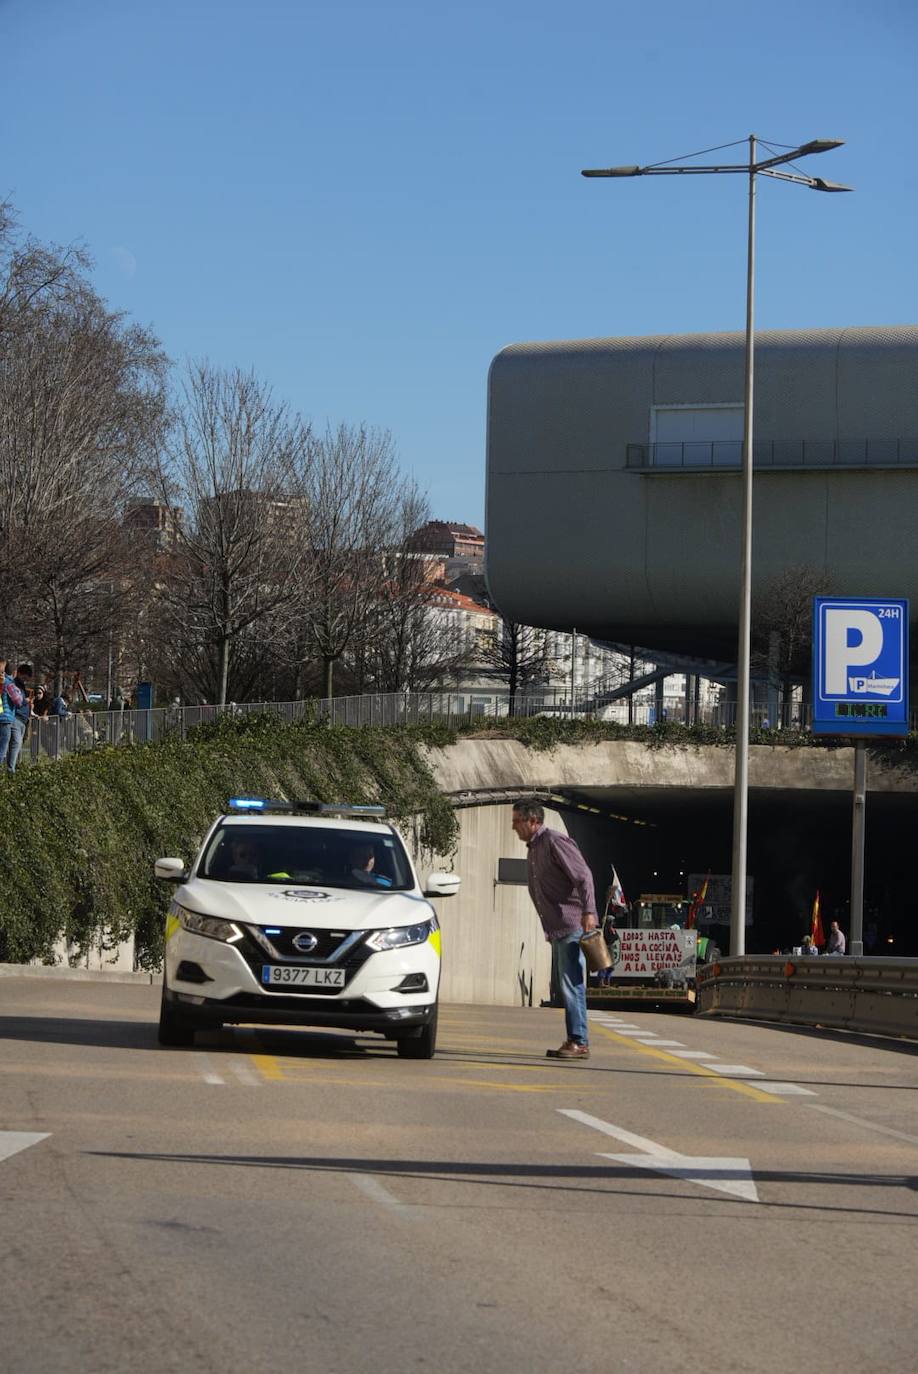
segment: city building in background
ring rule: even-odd
[[[491,367],[488,412],[488,585],[503,614],[558,630],[574,625],[597,640],[716,662],[727,672],[735,664],[739,599],[744,335],[733,333],[605,339],[514,345],[499,353]],[[778,594],[790,571],[811,592],[909,597],[918,608],[918,564],[914,556],[914,511],[918,495],[918,326],[761,331],[756,337],[756,367],[753,601],[759,605]],[[882,530],[882,553],[877,549],[875,531]]]

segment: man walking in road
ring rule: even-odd
[[[592,875],[576,843],[570,837],[545,827],[543,807],[535,801],[521,800],[513,805],[512,827],[518,838],[527,845],[528,888],[546,936],[552,947],[553,982],[560,992],[564,1006],[567,1038],[558,1050],[547,1050],[547,1057],[566,1059],[589,1059],[585,962],[579,943],[581,935],[598,925]]]

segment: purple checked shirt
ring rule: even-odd
[[[581,915],[596,912],[594,886],[591,873],[576,843],[570,837],[542,825],[528,843],[528,887],[542,924],[546,939],[550,941],[581,931]]]

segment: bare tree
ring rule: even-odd
[[[438,685],[459,671],[470,655],[466,643],[450,631],[440,605],[445,590],[434,581],[436,560],[416,550],[412,537],[429,518],[428,502],[412,480],[403,486],[396,503],[387,513],[395,524],[381,553],[381,575],[367,610],[368,619],[349,656],[359,692],[370,688],[384,692],[423,691]]]
[[[386,552],[397,527],[400,483],[391,435],[371,429],[342,425],[312,443],[302,485],[308,516],[310,579],[302,603],[302,655],[316,655],[322,667],[322,691],[327,698],[332,696],[335,666],[352,648],[358,635],[366,631],[386,573]]]
[[[546,681],[550,675],[551,662],[546,631],[525,625],[500,616],[496,631],[482,654],[482,662],[488,676],[506,685],[508,693],[508,708],[510,716],[515,714],[517,696]]]
[[[781,685],[784,703],[788,703],[794,685],[807,679],[809,674],[812,642],[812,605],[814,596],[832,594],[830,580],[824,572],[812,565],[805,564],[786,568],[757,595],[753,606],[752,623],[752,663],[754,670]]]
[[[0,571],[0,594],[5,632],[44,660],[58,680],[100,630],[104,618],[119,614],[126,563],[120,529],[125,500],[163,426],[165,358],[151,333],[108,311],[70,262],[58,262],[36,249],[29,272],[20,261],[9,267],[0,300],[5,319],[0,359],[0,536],[16,554]]]
[[[6,348],[24,320],[28,321],[42,309],[52,309],[71,298],[75,290],[85,284],[84,272],[92,265],[88,254],[78,246],[63,247],[43,245],[30,236],[19,233],[15,210],[8,201],[0,202],[0,336]]]
[[[234,647],[240,648],[239,663],[248,655],[259,628],[280,635],[293,614],[306,570],[307,509],[300,483],[308,472],[309,430],[272,397],[271,390],[248,372],[215,369],[206,362],[188,365],[173,441],[157,466],[154,483],[156,494],[170,509],[175,542],[158,596],[158,614],[162,628],[181,655],[185,681],[206,698],[226,703]]]

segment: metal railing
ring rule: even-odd
[[[182,739],[199,726],[223,716],[240,717],[250,715],[273,714],[286,723],[308,719],[315,709],[315,702],[301,700],[289,702],[232,703],[224,705],[173,706],[143,710],[131,709],[112,711],[73,711],[64,719],[31,717],[29,734],[20,756],[20,763],[45,759],[58,759],[73,752],[99,747],[158,742],[168,737]]]
[[[592,718],[624,725],[632,724],[645,726],[664,721],[726,729],[735,726],[736,702],[717,704],[687,701],[684,696],[664,695],[661,705],[656,698],[632,701],[630,713],[628,699],[618,696],[610,700],[608,690],[586,690],[572,698],[563,692],[548,690],[517,695],[511,712],[508,694],[469,689],[455,692],[398,693],[345,697],[319,701],[317,705],[318,716],[335,724],[356,726],[462,722],[514,717]],[[751,729],[809,729],[810,707],[790,706],[776,710],[760,703],[751,710]]]
[[[620,725],[649,726],[663,722],[728,730],[735,726],[736,703],[697,703],[681,695],[631,702],[619,696],[610,701],[605,693],[586,691],[572,699],[563,693],[548,690],[517,696],[511,712],[508,694],[469,689],[456,691],[379,693],[330,699],[163,707],[146,710],[76,711],[63,720],[33,717],[19,764],[59,758],[84,749],[157,742],[167,738],[185,739],[195,728],[224,716],[272,715],[285,724],[313,719],[347,727],[413,725],[440,723],[452,728],[469,723],[506,720],[510,716],[526,718],[579,719],[590,718]],[[750,711],[750,731],[808,731],[810,724],[810,707],[795,705],[777,709],[758,702]],[[918,728],[918,714],[911,714],[910,729]]]
[[[918,467],[918,438],[894,438],[890,439],[829,440],[756,440],[753,445],[753,466],[757,469],[869,468]],[[650,471],[740,469],[742,460],[742,441],[738,440],[698,440],[672,441],[626,445],[626,468],[635,470]]]
[[[698,1010],[705,1014],[833,1027],[842,1029],[918,1038],[918,959],[858,958],[843,956],[796,957],[784,955],[728,958],[699,970],[697,981]]]

